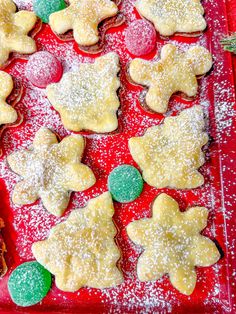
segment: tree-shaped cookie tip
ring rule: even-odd
[[[130,223],[127,228],[127,232],[129,237],[135,244],[143,246],[144,250],[138,261],[137,271],[139,279],[143,281],[159,280],[163,275],[168,274],[172,285],[183,294],[190,295],[194,290],[197,280],[195,266],[210,266],[216,263],[220,259],[220,254],[214,242],[199,233],[207,226],[208,209],[201,207],[194,207],[190,208],[184,212],[180,212],[178,204],[173,198],[163,193],[158,196],[153,204],[152,213],[152,217],[135,221]]]
[[[57,287],[64,291],[75,291],[85,286],[102,289],[112,287],[123,283],[123,277],[116,265],[120,257],[120,253],[118,248],[115,243],[114,238],[117,232],[112,220],[114,213],[114,209],[112,199],[110,193],[106,192],[88,202],[87,206],[73,211],[65,222],[60,223],[51,230],[48,239],[33,244],[32,249],[34,255],[38,262],[55,275]]]
[[[16,12],[16,6],[12,0],[0,0],[0,68],[7,61],[11,52],[17,52],[19,53],[30,54],[36,51],[36,45],[34,40],[27,35],[33,28],[37,20],[36,15],[32,12],[23,10]]]
[[[165,113],[167,110],[169,101],[172,95],[177,92],[181,92],[190,97],[197,95],[198,85],[196,76],[203,75],[211,69],[212,65],[212,57],[210,53],[206,48],[199,46],[192,46],[185,52],[180,51],[177,47],[171,44],[166,44],[161,50],[161,57],[159,61],[155,62],[139,59],[135,59],[131,62],[129,70],[132,80],[137,83],[148,87],[148,91],[146,97],[147,106],[153,110],[160,113]]]
[[[93,173],[89,167],[81,163],[81,160],[85,144],[82,136],[78,135],[73,135],[65,137],[59,144],[55,134],[46,128],[41,128],[36,134],[34,139],[32,148],[25,150],[15,152],[7,157],[8,164],[13,171],[22,177],[22,181],[16,184],[13,192],[12,199],[14,203],[19,205],[30,204],[41,198],[43,204],[48,211],[55,215],[60,216],[63,214],[68,205],[70,197],[70,191],[82,191],[87,189],[93,185],[96,181]]]
[[[205,125],[203,111],[200,106],[195,106],[181,112],[177,117],[166,117],[163,124],[148,128],[145,134],[140,137],[134,137],[129,140],[129,148],[132,156],[143,171],[143,177],[146,182],[152,186],[159,188],[169,187],[173,188],[184,189],[196,188],[204,183],[204,177],[197,171],[205,162],[204,153],[200,150],[208,141],[208,135],[204,131]]]

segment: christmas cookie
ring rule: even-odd
[[[38,262],[55,275],[57,287],[64,291],[75,291],[85,286],[96,288],[109,288],[121,284],[123,280],[122,274],[118,269],[116,264],[120,257],[120,253],[115,243],[114,238],[116,234],[116,229],[113,223],[112,218],[114,211],[111,194],[107,192],[89,201],[86,207],[74,210],[66,221],[59,224],[52,229],[49,235],[48,239],[33,244],[32,249],[34,255]]]
[[[15,186],[12,198],[13,202],[19,205],[30,204],[41,198],[43,204],[48,211],[57,216],[61,216],[64,212],[68,205],[70,197],[69,191],[82,191],[87,189],[95,183],[95,178],[93,172],[85,165],[81,163],[81,159],[85,145],[83,137],[79,135],[73,135],[65,137],[59,144],[55,134],[46,128],[42,128],[36,133],[32,148],[16,152],[8,156],[7,160],[10,167],[14,172],[20,175],[24,179]]]
[[[2,218],[0,218],[0,278],[4,276],[7,271],[7,266],[5,260],[4,255],[6,251],[6,247],[2,236],[1,229],[4,228],[4,222]]]
[[[186,33],[190,33],[202,31],[206,28],[206,22],[203,16],[204,14],[204,10],[201,4],[201,0],[137,0],[135,5],[139,13],[144,17],[153,22],[156,29],[160,34],[164,36],[168,36],[172,35],[177,32]]]
[[[51,14],[49,19],[49,23],[53,31],[58,34],[63,34],[72,29],[75,40],[79,45],[90,46],[96,44],[99,40],[98,28],[98,24],[106,18],[114,16],[118,13],[118,9],[116,5],[113,1],[107,0],[70,0],[70,5],[65,9],[55,13]]]
[[[11,123],[14,123],[17,119],[17,114],[14,108],[7,104],[6,99],[11,93],[13,89],[13,81],[10,75],[2,71],[0,71],[0,125]]]
[[[204,164],[205,160],[204,155],[201,149],[208,141],[208,135],[204,131],[204,120],[202,108],[199,105],[182,111],[179,116],[166,118],[163,124],[148,128],[145,134],[141,137],[134,137],[129,140],[129,148],[133,158],[138,164],[143,171],[143,179],[149,184],[157,188],[172,187],[170,188],[185,189],[195,188],[204,184],[204,177],[198,172],[198,168]]]
[[[173,198],[163,193],[158,196],[153,204],[152,213],[152,217],[139,220],[130,223],[127,228],[128,235],[135,244],[143,246],[144,250],[138,261],[137,270],[138,277],[140,281],[146,281],[157,280],[168,273],[172,285],[182,293],[188,295],[192,294],[197,281],[195,266],[210,266],[216,263],[220,259],[220,254],[214,242],[199,233],[207,226],[208,209],[201,207],[193,207],[184,212],[180,212],[178,204]]]
[[[171,44],[166,44],[161,51],[161,60],[156,62],[152,62],[140,59],[135,59],[131,62],[129,70],[130,75],[133,81],[139,84],[147,86],[149,89],[146,96],[146,102],[148,107],[159,113],[165,113],[167,110],[170,97],[177,92],[182,92],[191,97],[197,95],[198,85],[196,76],[202,75],[208,72],[212,66],[212,57],[209,51],[203,47],[199,46],[194,46],[190,48],[185,52],[180,51],[177,47]]]
[[[8,285],[8,289],[11,297],[14,303],[18,305],[23,307],[30,306],[34,305],[40,302],[47,294],[50,289],[51,285],[51,274],[42,266],[37,262],[27,262],[22,264],[15,269],[11,274],[9,278]]]
[[[16,52],[26,54],[30,54],[36,51],[36,45],[34,40],[27,35],[33,28],[37,20],[36,15],[32,12],[23,10],[16,13],[16,6],[12,0],[0,0],[0,68],[7,61],[11,52]]]
[[[110,132],[116,130],[118,123],[116,113],[120,105],[116,90],[120,87],[120,82],[117,76],[119,69],[119,58],[117,54],[113,53],[109,53],[101,57],[97,58],[93,64],[81,64],[78,71],[65,73],[60,82],[56,84],[52,84],[47,87],[47,95],[54,108],[60,113],[63,124],[67,129],[74,131],[79,131],[83,129],[90,130],[96,132]]]

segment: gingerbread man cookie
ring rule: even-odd
[[[70,197],[69,191],[82,191],[87,189],[95,183],[95,178],[93,173],[88,166],[81,163],[81,160],[85,145],[83,137],[79,135],[73,135],[65,137],[59,144],[55,134],[48,129],[43,127],[36,133],[32,148],[25,150],[16,152],[8,156],[7,160],[11,169],[24,179],[15,186],[12,198],[13,202],[19,205],[30,204],[41,198],[43,204],[48,211],[57,216],[61,216],[64,212],[68,205]]]
[[[182,92],[191,97],[197,95],[198,85],[196,76],[202,75],[208,72],[212,66],[212,57],[209,51],[203,47],[199,46],[195,46],[191,47],[185,52],[180,51],[177,47],[171,44],[166,44],[161,51],[161,60],[156,62],[152,62],[140,59],[135,59],[131,62],[129,70],[132,80],[137,83],[149,87],[146,97],[146,103],[151,109],[159,113],[165,113],[167,110],[170,97],[177,92]]]
[[[14,108],[7,104],[6,99],[11,93],[13,89],[13,81],[10,75],[2,71],[0,71],[0,126],[4,124],[13,123],[17,120],[17,114]]]
[[[7,271],[7,266],[5,260],[4,255],[6,251],[6,246],[3,239],[1,232],[1,229],[4,228],[4,222],[2,218],[0,218],[0,278],[4,276]]]
[[[58,288],[64,291],[75,291],[85,286],[96,288],[109,288],[120,284],[124,281],[122,275],[116,265],[120,257],[120,253],[115,243],[114,238],[116,234],[116,229],[113,223],[112,218],[114,214],[114,209],[112,199],[110,193],[106,192],[96,198],[90,200],[86,207],[74,210],[66,221],[59,224],[52,229],[47,240],[34,243],[32,247],[33,253],[38,262],[56,276],[56,284]]]
[[[130,223],[127,228],[128,235],[135,244],[143,246],[144,250],[138,261],[137,270],[139,280],[144,281],[159,280],[164,274],[169,274],[169,278],[173,286],[182,293],[188,295],[192,294],[197,281],[195,266],[210,266],[216,263],[220,259],[220,254],[214,242],[199,233],[207,226],[208,210],[203,207],[193,207],[184,212],[180,212],[178,204],[173,198],[163,193],[158,196],[153,204],[152,213],[152,217],[139,220]]]
[[[116,90],[120,87],[120,82],[117,76],[119,69],[119,58],[117,54],[113,53],[109,53],[101,57],[97,58],[93,64],[81,64],[77,72],[73,72],[65,73],[59,83],[49,85],[47,88],[47,95],[49,100],[57,111],[59,111],[64,126],[68,129],[74,131],[79,131],[83,129],[90,130],[96,132],[110,132],[115,130],[118,126],[118,122],[116,113],[120,105]]]
[[[185,189],[195,188],[204,184],[204,177],[196,170],[203,165],[205,161],[204,155],[201,149],[208,141],[208,135],[203,131],[204,127],[203,109],[199,106],[195,106],[181,112],[179,116],[175,117],[169,117],[165,119],[163,124],[148,128],[145,134],[141,137],[134,137],[129,140],[129,148],[132,156],[143,171],[143,178],[148,184],[157,188],[172,187],[170,188]]]
[[[58,34],[63,34],[73,28],[73,32],[75,40],[79,45],[90,46],[95,44],[99,41],[98,28],[98,24],[106,18],[114,16],[118,13],[118,9],[116,5],[113,1],[107,0],[70,0],[70,5],[65,9],[54,13],[50,15],[49,23],[53,31]]]
[[[7,61],[11,52],[15,52],[27,54],[30,54],[36,51],[36,45],[34,40],[27,35],[33,28],[37,20],[36,15],[32,12],[23,10],[16,13],[16,6],[12,0],[0,0],[0,68]]]
[[[152,22],[153,22],[156,29],[160,34],[164,36],[168,36],[172,35],[177,32],[184,33],[190,33],[202,31],[206,28],[206,22],[203,16],[204,14],[204,10],[201,4],[201,0],[137,0],[135,5],[139,13],[146,18]]]

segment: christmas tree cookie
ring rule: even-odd
[[[55,109],[60,113],[63,124],[68,129],[74,131],[88,130],[100,133],[109,132],[116,130],[118,126],[117,111],[120,105],[117,91],[120,85],[120,81],[117,75],[120,69],[119,66],[119,56],[115,53],[109,53],[101,57],[97,58],[93,64],[83,63],[76,72],[68,72],[64,74],[60,82],[55,84],[50,84],[47,88],[47,95],[49,100]]]
[[[204,178],[197,169],[205,163],[204,155],[201,149],[208,141],[208,136],[204,129],[205,125],[203,111],[200,106],[195,106],[181,112],[177,117],[167,117],[162,124],[148,128],[145,134],[140,137],[134,137],[129,140],[129,148],[132,156],[143,171],[143,178],[148,184],[157,188],[161,188],[168,187],[180,189],[191,189],[200,186],[204,183]]]
[[[55,275],[57,287],[64,291],[75,291],[85,286],[96,288],[109,288],[120,284],[124,281],[122,275],[117,266],[117,262],[121,256],[118,248],[115,243],[114,238],[116,234],[116,229],[112,220],[114,213],[114,209],[110,193],[107,192],[89,201],[86,207],[74,210],[66,221],[59,224],[52,229],[49,235],[48,239],[33,244],[32,249],[34,255],[38,262]]]

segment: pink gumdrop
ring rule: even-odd
[[[125,33],[125,43],[129,52],[135,56],[139,56],[144,55],[149,53],[155,48],[156,44],[156,31],[153,25],[149,22],[143,19],[139,20],[137,20],[131,23],[127,29]]]
[[[54,56],[50,53],[46,51],[35,52],[32,56],[30,56],[28,63],[27,62],[25,73],[27,78],[31,83],[37,87],[42,88],[46,88],[49,84],[58,82],[61,78],[63,73],[63,70],[61,62]]]

